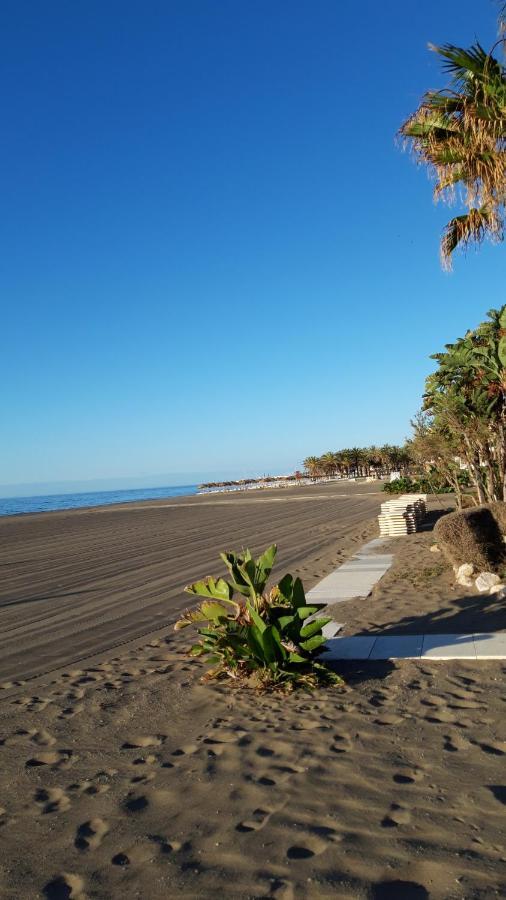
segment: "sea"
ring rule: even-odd
[[[123,490],[56,494],[36,496],[0,498],[0,515],[8,515],[55,511],[141,501],[193,495],[198,492],[198,485],[186,485],[184,486],[172,486]]]

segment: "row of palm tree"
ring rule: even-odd
[[[351,476],[360,477],[376,474],[388,474],[393,471],[406,471],[411,461],[407,448],[394,445],[385,445],[381,447],[376,446],[348,448],[336,451],[328,451],[319,456],[308,456],[303,462],[304,468],[308,475],[313,478],[333,476],[347,477]]]

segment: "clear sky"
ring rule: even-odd
[[[487,246],[457,260],[452,276],[441,272],[438,257],[439,232],[450,213],[433,205],[429,180],[395,145],[395,131],[426,89],[444,83],[426,42],[493,45],[498,4],[487,0],[243,0],[89,0],[85,2],[3,0],[0,35],[2,133],[0,141],[0,292],[2,308],[0,483],[80,481],[138,476],[146,485],[161,473],[186,483],[194,473],[250,474],[294,470],[306,455],[346,446],[403,441],[419,403],[430,354],[480,321],[490,307],[504,302],[504,248]]]

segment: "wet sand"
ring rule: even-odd
[[[321,485],[229,495],[198,496],[80,510],[0,518],[0,683],[40,675],[158,632],[176,619],[179,612],[189,604],[190,598],[182,592],[185,585],[199,577],[221,571],[220,550],[248,547],[258,552],[273,542],[279,543],[278,569],[300,575],[308,588],[331,570],[372,532],[372,521],[384,496],[375,485],[350,483]]]

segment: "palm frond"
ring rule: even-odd
[[[440,46],[429,44],[430,49],[438,54],[445,60],[442,68],[452,76],[452,81],[461,88],[466,86],[472,79],[484,80],[500,76],[502,67],[494,57],[485,51],[478,42],[467,49],[448,44]]]
[[[459,247],[464,249],[471,244],[481,244],[487,235],[496,240],[502,239],[502,221],[495,211],[483,207],[479,208],[472,208],[465,214],[452,218],[445,227],[440,248],[443,268],[450,271],[453,252]]]

